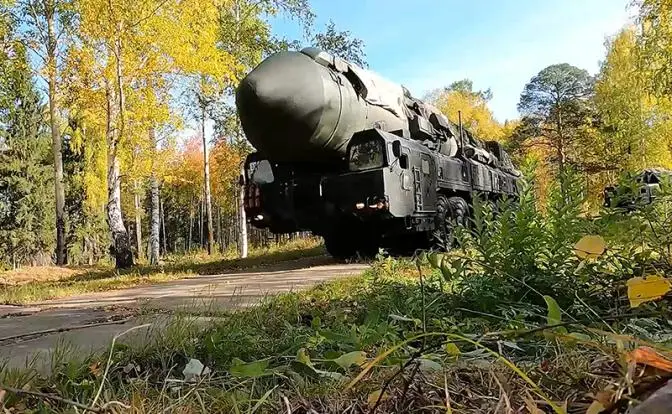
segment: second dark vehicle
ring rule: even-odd
[[[267,58],[243,79],[237,91],[236,104],[245,135],[257,151],[246,158],[244,178],[246,214],[253,225],[277,233],[310,231],[323,237],[329,254],[337,258],[374,255],[380,247],[402,252],[437,244],[450,247],[454,225],[462,225],[466,222],[475,194],[492,201],[506,196],[517,198],[521,175],[497,141],[482,141],[430,105],[412,97],[406,89],[382,78],[374,73],[315,48],[307,48],[300,51],[281,52]]]
[[[605,207],[617,208],[627,211],[633,211],[640,207],[653,203],[657,195],[661,189],[661,185],[664,185],[672,180],[672,171],[658,168],[649,168],[641,171],[634,176],[632,182],[627,185],[615,185],[606,187],[603,194]]]

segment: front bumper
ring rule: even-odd
[[[368,171],[347,173],[325,178],[322,183],[323,196],[324,200],[335,205],[337,209],[345,213],[369,213],[372,211],[385,211],[389,209],[389,198],[385,193],[385,179],[382,169]]]
[[[406,218],[415,215],[415,206],[412,185],[408,184],[404,186],[403,172],[392,171],[387,167],[373,170],[345,173],[323,179],[322,186],[324,200],[329,203],[335,205],[337,209],[343,213],[356,215],[362,217],[395,218]]]

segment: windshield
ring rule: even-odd
[[[271,165],[268,160],[261,160],[259,161],[254,161],[249,163],[247,171],[247,174],[250,181],[256,184],[268,184],[273,182],[274,178],[272,169]]]
[[[376,168],[382,167],[385,161],[384,150],[384,141],[379,139],[369,139],[371,140],[362,141],[352,145],[350,149],[349,160],[349,168],[353,171]]]

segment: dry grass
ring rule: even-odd
[[[122,403],[131,407],[130,412],[147,413],[163,412],[302,413],[372,413],[376,393],[386,389],[376,413],[410,412],[425,413],[552,413],[550,402],[570,414],[584,413],[596,394],[610,387],[630,397],[629,385],[641,378],[641,370],[626,363],[622,351],[607,336],[574,326],[571,331],[585,333],[590,338],[570,343],[546,329],[532,334],[511,329],[510,320],[495,314],[476,316],[459,308],[433,281],[428,272],[422,289],[413,263],[390,260],[377,261],[363,276],[328,282],[306,291],[278,295],[258,306],[229,313],[221,309],[204,323],[200,312],[176,315],[168,326],[154,327],[154,340],[142,346],[124,347],[80,361],[55,364],[49,377],[41,377],[29,371],[0,373],[0,382],[15,388],[43,391],[89,405],[98,389],[103,389],[101,404]],[[199,360],[212,371],[195,382],[185,381],[182,371],[191,357]],[[6,407],[45,408],[45,402],[38,397],[10,395]],[[332,358],[363,350],[368,365],[334,366]],[[611,324],[614,331],[628,336],[628,326],[637,323],[637,318]],[[444,341],[459,334],[478,342],[454,340],[459,352],[449,351]],[[262,368],[234,374],[233,365],[265,363]],[[524,318],[529,329],[545,323],[545,316]],[[315,368],[332,375],[324,376],[304,365],[307,355]],[[422,332],[438,333],[425,341],[414,339]],[[51,404],[49,411],[65,411],[68,404]],[[101,376],[111,354],[109,376]],[[351,389],[346,386],[357,377],[362,377]],[[426,316],[426,327],[420,321]]]
[[[63,280],[71,278],[85,273],[93,269],[98,270],[104,270],[104,267],[68,267],[46,266],[38,266],[34,267],[24,267],[14,270],[0,272],[0,284],[5,285],[15,285],[33,282],[41,282]]]
[[[206,324],[194,322],[198,319],[179,315],[166,328],[156,328],[156,340],[137,348],[120,348],[114,353],[107,381],[101,377],[109,353],[78,362],[59,364],[49,378],[35,378],[25,385],[25,375],[6,375],[4,381],[11,386],[43,390],[87,405],[100,385],[104,387],[102,405],[118,401],[139,413],[172,412],[291,413],[372,413],[376,404],[375,393],[386,388],[376,413],[416,412],[421,413],[552,413],[543,396],[570,414],[585,413],[592,400],[591,395],[621,381],[624,369],[617,352],[606,352],[595,347],[568,346],[540,334],[511,340],[519,349],[497,345],[496,340],[484,343],[526,374],[537,386],[533,386],[494,355],[459,341],[460,355],[447,355],[442,338],[437,337],[424,344],[410,343],[376,365],[350,390],[345,386],[363,370],[356,366],[344,370],[325,365],[325,359],[357,349],[365,350],[368,362],[405,339],[418,334],[422,328],[409,321],[422,317],[422,296],[410,263],[387,262],[376,265],[362,277],[348,278],[326,283],[308,291],[281,295],[262,305],[230,314],[223,312]],[[450,301],[427,288],[427,308],[432,322],[427,329],[468,330],[475,335],[482,334],[482,319],[463,316],[450,320],[459,311],[450,308]],[[270,361],[265,376],[231,376],[231,362],[236,358],[246,362]],[[191,357],[201,361],[213,371],[193,383],[185,382],[181,371]],[[296,361],[298,349],[304,349],[317,368],[342,373],[343,379],[314,376]],[[7,407],[40,407],[40,398],[12,396]],[[392,314],[405,316],[410,320],[389,320]],[[367,321],[372,314],[379,314],[380,319],[374,322]],[[496,322],[490,321],[485,326],[498,330]],[[412,357],[420,348],[424,348],[421,358]]]
[[[165,262],[158,266],[139,265],[131,269],[119,271],[109,267],[68,268],[48,267],[28,267],[0,274],[0,280],[6,280],[0,286],[0,304],[10,304],[17,305],[37,302],[79,294],[122,289],[203,275],[217,274],[242,269],[248,269],[301,258],[322,255],[324,251],[318,240],[312,238],[298,240],[261,249],[253,249],[246,259],[236,258],[235,252],[227,252],[223,255],[214,255],[210,257],[202,253],[181,257],[174,256],[166,258]]]

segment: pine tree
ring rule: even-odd
[[[54,226],[53,176],[50,159],[50,140],[43,117],[44,108],[31,77],[25,50],[19,42],[12,42],[10,48],[0,56],[0,232],[0,264],[15,266],[25,263],[34,264],[54,248],[53,238]]]

